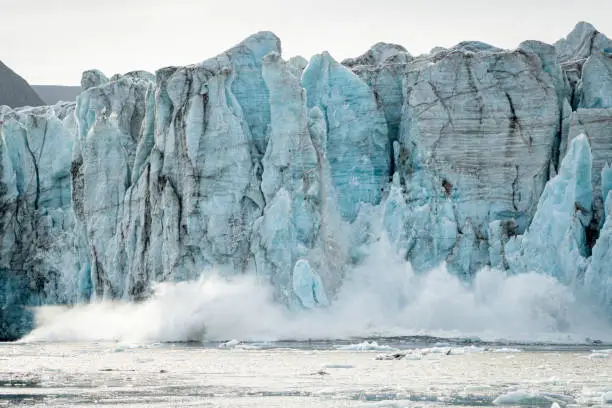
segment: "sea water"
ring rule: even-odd
[[[406,338],[330,341],[242,342],[234,339],[226,342],[132,344],[123,342],[43,343],[0,343],[0,406],[83,407],[117,405],[135,407],[373,407],[510,406],[564,407],[605,406],[612,403],[612,345],[564,345],[488,343],[465,339],[444,340],[424,337]]]

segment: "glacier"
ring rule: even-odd
[[[83,73],[78,101],[45,107],[0,108],[0,339],[13,339],[25,335],[34,325],[31,306],[80,303],[109,299],[137,301],[151,297],[155,283],[194,280],[214,269],[227,277],[246,274],[272,285],[274,298],[291,310],[318,309],[331,305],[342,287],[380,241],[387,242],[419,274],[443,264],[468,285],[482,268],[493,267],[511,275],[533,272],[552,277],[594,301],[597,313],[612,319],[612,219],[612,41],[588,23],[579,23],[567,37],[552,45],[527,40],[511,51],[475,41],[462,42],[451,48],[437,48],[425,55],[413,56],[401,45],[378,43],[361,56],[338,62],[327,51],[309,58],[283,59],[280,39],[270,32],[257,33],[220,55],[194,65],[162,68],[154,74],[140,71],[108,77],[96,69]]]

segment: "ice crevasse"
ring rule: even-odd
[[[143,299],[151,293],[153,282],[192,280],[213,268],[226,276],[249,273],[273,285],[276,298],[292,309],[327,307],[353,268],[367,258],[369,246],[384,236],[419,273],[446,262],[448,269],[468,282],[481,267],[490,266],[516,273],[532,271],[550,275],[579,290],[593,293],[602,314],[612,314],[612,272],[608,265],[611,254],[612,158],[612,41],[586,23],[579,23],[569,36],[553,45],[527,40],[514,50],[504,50],[479,42],[468,42],[415,57],[399,45],[378,43],[362,56],[339,62],[326,52],[311,57],[283,60],[280,40],[270,32],[259,32],[224,53],[196,65],[162,68],[154,74],[138,71],[108,78],[98,70],[83,73],[83,92],[75,102],[40,108],[0,109],[0,338],[16,338],[32,327],[27,305],[86,302],[92,299]]]

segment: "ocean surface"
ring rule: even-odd
[[[447,340],[423,337],[359,339],[351,341],[295,341],[260,343],[242,343],[237,341],[206,343],[167,343],[133,344],[122,342],[46,342],[0,343],[0,406],[80,407],[103,406],[144,407],[427,407],[460,406],[470,407],[499,406],[563,407],[612,406],[612,344],[573,345],[489,343],[462,339]]]

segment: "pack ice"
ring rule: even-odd
[[[414,57],[400,45],[379,43],[360,56],[339,63],[326,51],[309,59],[282,57],[280,40],[270,32],[259,32],[219,56],[191,66],[162,68],[154,74],[138,71],[109,78],[95,69],[82,75],[83,92],[75,102],[36,108],[0,109],[0,338],[17,338],[32,327],[27,305],[82,303],[94,299],[141,299],[151,294],[152,282],[193,280],[212,267],[226,275],[252,273],[273,284],[277,300],[295,309],[329,306],[351,268],[363,262],[370,246],[384,235],[419,273],[443,263],[468,282],[481,267],[490,266],[516,273],[538,271],[594,295],[602,315],[612,315],[612,219],[612,170],[607,166],[612,160],[612,41],[587,23],[579,23],[569,36],[553,45],[528,40],[512,51],[473,41]]]

